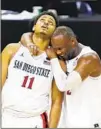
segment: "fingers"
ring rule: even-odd
[[[33,55],[37,55],[38,51],[39,53],[39,48],[34,44],[33,43],[29,43],[27,46],[32,56]]]
[[[46,53],[49,59],[56,58],[57,56],[53,48],[52,47],[48,47],[46,51]]]

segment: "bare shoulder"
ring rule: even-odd
[[[19,48],[20,47],[20,43],[11,43],[9,44],[5,47],[14,48]]]
[[[89,75],[93,76],[97,76],[101,74],[101,61],[99,56],[95,53],[88,53],[90,54],[86,54],[79,58],[78,63],[77,61],[77,65],[75,69],[75,70],[79,72],[82,78],[84,78]]]
[[[19,49],[21,45],[20,43],[11,43],[7,45],[4,49],[2,53],[4,52],[10,54],[11,55],[17,52],[18,48]]]
[[[78,63],[84,63],[85,62],[87,64],[92,63],[96,63],[94,62],[99,63],[100,63],[100,57],[95,53],[89,53],[85,54],[79,58]]]

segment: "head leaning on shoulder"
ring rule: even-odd
[[[70,27],[66,26],[60,26],[58,27],[57,27],[53,34],[51,38],[51,44],[55,51],[58,56],[65,57],[69,54],[72,52],[70,51],[73,51],[76,47],[78,43],[76,37],[75,33],[73,31]]]
[[[58,25],[58,20],[57,16],[53,13],[51,12],[45,11],[43,12],[36,17],[32,19],[30,25],[31,31],[34,31],[34,33],[39,34],[46,35],[44,36],[51,37],[54,31]]]

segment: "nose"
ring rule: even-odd
[[[48,21],[47,20],[43,23],[46,25],[48,25]]]

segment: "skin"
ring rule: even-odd
[[[48,15],[44,15],[40,17],[37,22],[36,25],[33,26],[34,32],[35,33],[31,33],[28,35],[30,35],[33,42],[31,43],[34,44],[38,47],[38,51],[34,53],[36,54],[34,55],[38,55],[42,53],[46,50],[48,46],[50,41],[50,37],[51,37],[56,27],[56,24],[54,18]],[[63,97],[64,94],[57,89],[56,85],[54,80],[53,79],[52,88],[52,102],[50,114],[49,124],[49,128],[55,128],[57,127],[61,112]],[[10,62],[15,53],[17,52],[20,47],[21,44],[19,43],[16,43],[12,44],[8,44],[4,49],[2,52],[1,57],[2,55],[2,88],[6,80],[8,68]],[[60,64],[63,65],[63,63],[61,60]]]
[[[23,45],[28,47],[28,48],[32,55],[37,55],[39,54],[47,48],[49,44],[50,40],[51,37],[56,27],[56,23],[53,17],[49,15],[48,16],[46,15],[42,15],[37,21],[37,23],[33,26],[32,30],[34,30],[34,34],[32,33],[27,33],[23,34],[22,39],[21,37],[21,41]],[[36,46],[36,49],[34,49],[30,47],[32,45],[33,47],[33,44],[35,48]],[[27,42],[31,44],[29,45],[29,44],[27,45]]]
[[[61,56],[66,60],[67,58],[67,60],[75,58],[81,51],[82,50],[81,46],[79,46],[77,39],[74,37],[65,36],[61,34],[60,34],[56,36],[52,36],[51,41],[51,43],[52,47],[48,48],[46,51],[47,54],[50,59],[55,58],[57,58],[57,56]],[[79,60],[78,60],[76,68],[74,70],[78,72],[80,75],[82,79],[83,80],[87,78],[89,76],[96,77],[100,75],[101,75],[101,62],[97,54],[91,53],[87,54],[86,54],[79,58]],[[68,70],[65,63],[63,62],[62,61],[61,67],[65,72],[68,71]],[[28,35],[25,37],[29,38],[29,42],[30,40],[31,42],[30,37],[28,37]]]
[[[15,53],[17,52],[20,47],[20,44],[16,43],[11,43],[13,44],[8,44],[4,49],[1,54],[2,60],[1,59],[2,63],[1,61],[2,67],[1,66],[2,72],[1,71],[2,75],[1,73],[2,77],[1,75],[2,81],[2,88],[6,80],[8,68],[10,61]]]
[[[70,37],[66,36],[63,36],[65,35],[59,34],[61,35],[53,36],[51,40],[52,46],[54,48],[48,48],[46,51],[47,54],[50,59],[58,57],[57,56],[57,55],[61,56],[62,55],[65,59],[66,55],[67,57],[71,56],[73,58],[75,57],[80,53],[81,49],[75,37],[68,38]],[[79,60],[78,60],[76,68],[73,70],[77,71],[80,75],[82,79],[83,80],[89,76],[96,77],[100,75],[101,73],[101,63],[99,58],[97,54],[91,53],[87,54],[86,54],[79,58]],[[65,67],[64,65],[63,67]]]

